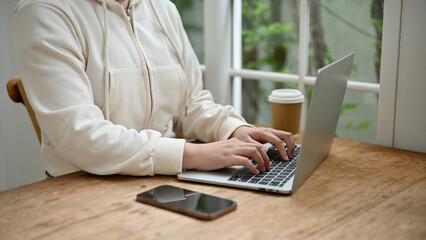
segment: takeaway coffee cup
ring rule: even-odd
[[[302,104],[304,101],[304,95],[299,91],[295,89],[277,89],[272,91],[268,98],[271,106],[272,120],[273,128],[285,131],[290,132],[294,135],[297,136],[299,132],[301,115],[302,108]]]

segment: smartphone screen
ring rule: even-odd
[[[181,188],[169,185],[163,185],[141,193],[137,194],[137,201],[174,211],[198,218],[208,220],[214,219],[236,209],[237,203],[234,201],[226,199]]]

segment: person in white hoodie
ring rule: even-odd
[[[72,1],[62,0],[23,0],[16,6],[15,33],[16,51],[22,80],[42,131],[41,149],[45,168],[54,177],[81,170],[100,175],[118,174],[142,176],[159,174],[176,175],[184,169],[212,170],[234,165],[243,165],[256,174],[270,167],[267,151],[259,142],[269,142],[276,145],[284,160],[291,156],[295,146],[291,133],[267,128],[256,128],[246,123],[244,119],[233,112],[232,107],[215,104],[210,92],[202,89],[202,76],[198,61],[188,40],[175,5],[166,0],[88,0]],[[174,133],[181,133],[186,137],[207,143],[197,145],[175,137]],[[253,159],[259,164],[257,169],[249,160]],[[288,147],[288,152],[284,148],[284,141]]]

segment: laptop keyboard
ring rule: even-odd
[[[231,181],[253,183],[253,184],[282,187],[294,174],[300,150],[300,146],[297,147],[294,152],[293,157],[286,161],[282,160],[278,150],[275,146],[271,146],[268,150],[267,154],[271,162],[271,167],[270,169],[256,175],[246,168],[242,168],[234,174],[229,180]],[[257,167],[257,163],[252,159],[253,164]]]

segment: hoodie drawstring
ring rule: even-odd
[[[110,120],[109,98],[109,88],[110,83],[109,78],[109,41],[108,22],[107,9],[106,0],[102,0],[103,9],[104,13],[104,47],[103,52],[104,52],[103,56],[104,72],[104,93],[105,109],[105,118],[106,120]]]

